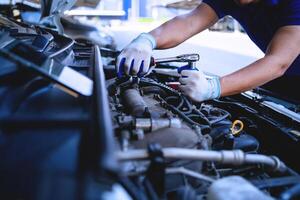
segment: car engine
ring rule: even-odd
[[[169,199],[232,199],[239,198],[234,188],[247,187],[247,184],[240,183],[240,176],[256,184],[266,181],[279,172],[287,175],[294,172],[286,170],[286,166],[274,157],[263,158],[259,153],[267,151],[255,136],[261,134],[253,118],[244,116],[243,112],[259,115],[256,110],[232,98],[224,98],[202,103],[193,102],[178,91],[178,78],[158,73],[154,70],[152,74],[145,78],[132,77],[123,79],[115,78],[106,81],[112,113],[113,123],[118,141],[118,146],[121,150],[119,156],[121,160],[126,161],[123,168],[134,177],[143,175],[151,181],[159,197],[165,197],[166,193]],[[244,190],[245,194],[249,191],[250,199],[257,198],[267,199],[271,197],[258,194],[253,190]],[[219,179],[225,181],[216,187],[208,185]],[[158,65],[156,69],[170,68],[170,65]],[[231,197],[227,192],[233,189],[235,194]],[[274,194],[269,184],[269,195]],[[150,162],[143,161],[148,157]],[[106,74],[110,74],[109,66]],[[103,54],[108,53],[103,48]],[[225,193],[219,194],[223,189]]]
[[[115,48],[115,44],[107,44],[113,39],[95,41],[87,36],[90,29],[85,29],[85,36],[73,38],[45,25],[34,24],[12,17],[0,16],[0,127],[0,199],[182,199],[235,200],[258,199],[300,199],[300,164],[297,159],[300,135],[299,104],[277,96],[261,88],[241,94],[200,103],[192,101],[178,90],[178,77],[162,72],[177,69],[176,62],[183,66],[197,61],[198,54],[177,55],[173,58],[160,59],[152,73],[144,77],[117,76],[115,69],[115,61],[119,52]]]

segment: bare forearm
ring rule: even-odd
[[[186,21],[188,21],[183,17],[185,16],[178,16],[167,22],[150,32],[151,36],[152,34],[156,40],[157,44],[157,49],[165,49],[174,47],[183,42],[191,35],[189,32]],[[182,33],[182,30],[185,30],[185,33]]]
[[[278,30],[270,43],[265,57],[259,60],[245,68],[227,76],[221,78],[221,96],[225,96],[239,93],[262,85],[270,81],[283,75],[286,70],[290,67],[293,62],[300,53],[300,35],[299,37],[300,26],[287,26],[281,28]]]
[[[221,83],[221,96],[226,96],[240,93],[254,88],[262,85],[270,81],[279,77],[284,73],[287,68],[288,67],[279,62],[277,58],[271,56],[267,56],[244,68],[226,76],[222,77],[220,81]]]
[[[183,42],[192,36],[204,30],[214,24],[218,19],[216,14],[209,6],[205,4],[201,4],[198,8],[187,14],[180,16],[176,17],[150,32],[151,35],[155,38],[157,45],[157,49],[163,49],[170,48],[174,47]]]

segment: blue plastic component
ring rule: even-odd
[[[123,76],[124,72],[124,66],[126,59],[127,58],[123,58],[121,61],[120,65],[118,66],[119,68],[119,70],[117,74],[118,78],[121,78]]]
[[[193,70],[200,71],[195,67],[193,67],[189,65],[184,65],[186,66],[179,67],[177,70],[179,74],[184,70]]]
[[[126,13],[124,17],[126,21],[127,19],[128,21],[128,12],[129,14],[128,10],[131,9],[132,5],[131,0],[123,0],[123,9],[125,12]]]

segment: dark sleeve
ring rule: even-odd
[[[206,3],[208,5],[215,11],[219,18],[220,19],[227,15],[230,15],[232,9],[234,9],[233,7],[232,0],[203,0],[203,3]]]
[[[286,0],[280,5],[281,7],[279,14],[280,16],[279,26],[298,25],[300,25],[300,1],[298,0]]]

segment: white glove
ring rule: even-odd
[[[202,71],[190,70],[183,70],[181,73],[181,77],[178,81],[182,84],[178,87],[182,92],[184,94],[193,100],[193,101],[200,102],[212,99],[219,98],[221,94],[221,90],[220,81],[218,77],[206,78],[203,72]]]
[[[150,65],[151,61],[152,52],[153,50],[156,46],[156,42],[153,36],[147,33],[143,33],[140,35],[135,39],[126,47],[122,50],[121,54],[118,56],[117,60],[116,69],[118,76],[124,75],[124,73],[127,75],[132,75],[134,76],[139,74],[144,75],[149,72]]]

